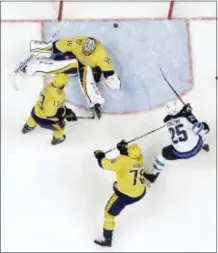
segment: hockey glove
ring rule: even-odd
[[[99,166],[102,167],[102,166],[101,162],[104,157],[105,159],[105,153],[104,152],[100,150],[96,150],[95,152],[94,150],[94,155],[98,161]]]
[[[210,131],[210,127],[209,126],[206,122],[202,122],[203,126],[204,126],[204,130],[205,132],[203,133],[208,133]]]
[[[145,172],[144,176],[150,183],[154,183],[159,175],[161,173],[154,174],[156,175],[152,174],[146,174]]]
[[[210,129],[207,123],[205,122],[196,122],[193,126],[193,130],[196,134],[200,135],[208,133],[210,130]]]
[[[77,118],[75,113],[70,109],[66,107],[65,106],[66,110],[66,116],[65,117],[67,121],[77,121]]]
[[[129,153],[127,151],[128,147],[128,143],[124,140],[123,140],[117,144],[117,148],[120,152],[121,155],[126,155]]]
[[[210,150],[210,148],[208,144],[204,144],[202,148],[204,151],[209,152]]]
[[[192,108],[189,102],[188,104],[184,105],[184,106],[181,111],[185,113],[189,112],[187,113],[190,113],[192,110]]]
[[[115,72],[113,75],[111,75],[106,78],[105,83],[110,89],[115,90],[120,90],[121,86],[121,83],[119,78]]]

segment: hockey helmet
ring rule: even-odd
[[[128,156],[134,159],[136,159],[140,157],[141,155],[141,148],[136,144],[132,144],[128,146]]]
[[[83,52],[85,55],[89,55],[93,53],[96,48],[96,40],[93,38],[89,37],[85,39],[83,47]]]
[[[54,78],[53,84],[56,88],[60,88],[63,87],[68,84],[69,80],[69,79],[68,75],[67,75],[63,73],[59,73],[61,74],[57,74]]]
[[[172,116],[177,114],[180,110],[179,106],[177,102],[178,101],[173,100],[175,101],[172,101],[168,102],[166,106],[166,110],[168,115],[172,115]]]

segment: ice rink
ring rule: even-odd
[[[216,20],[212,18],[193,18],[187,19],[190,35],[192,67],[193,75],[193,88],[183,96],[184,101],[190,102],[198,119],[208,122],[211,130],[207,137],[207,141],[210,146],[210,153],[202,152],[195,157],[189,160],[168,163],[166,168],[153,186],[147,190],[147,195],[143,200],[127,208],[117,219],[113,245],[110,250],[98,247],[92,241],[101,234],[104,215],[104,207],[112,193],[112,184],[116,176],[99,168],[92,152],[97,149],[107,150],[115,146],[117,142],[123,139],[128,140],[134,138],[162,125],[165,114],[164,106],[139,113],[121,115],[105,114],[100,121],[96,120],[81,120],[77,122],[68,123],[66,142],[54,147],[49,144],[53,133],[39,128],[25,136],[20,132],[38,96],[40,90],[43,86],[43,78],[38,76],[30,77],[18,77],[19,91],[13,89],[9,76],[14,67],[22,60],[28,56],[29,42],[33,39],[40,40],[42,35],[42,23],[39,18],[29,16],[25,19],[35,19],[22,21],[23,9],[16,5],[17,10],[11,11],[15,18],[7,16],[11,4],[4,3],[1,13],[3,19],[1,23],[1,157],[1,249],[5,253],[11,251],[18,252],[78,252],[82,251],[97,252],[103,251],[180,252],[215,252],[216,248],[216,107]],[[142,147],[146,160],[146,167],[150,167],[154,159],[160,152],[162,147],[170,143],[170,137],[165,128],[136,142]],[[75,111],[80,115],[89,114],[85,110],[75,107]],[[199,16],[208,16],[206,3]],[[212,8],[208,5],[208,10],[217,7],[215,2]],[[112,152],[109,157],[113,157],[118,153]],[[190,8],[187,15],[191,15]]]

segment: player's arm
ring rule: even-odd
[[[73,57],[74,59],[74,56],[72,52],[72,49],[74,41],[73,39],[63,39],[53,42],[52,49],[53,56],[52,54],[54,60],[64,60]]]
[[[106,170],[112,171],[116,171],[119,170],[120,166],[121,168],[122,161],[122,157],[118,157],[113,159],[103,158],[102,161],[102,168]]]
[[[105,54],[102,58],[100,62],[99,61],[99,66],[98,66],[101,70],[105,78],[107,78],[115,73],[115,68],[109,56]]]
[[[55,41],[53,44],[53,52],[56,53],[63,53],[68,52],[72,49],[71,48],[73,41],[72,39],[62,39]]]
[[[121,157],[118,157],[114,159],[109,159],[105,157],[105,153],[104,152],[100,150],[96,150],[94,153],[95,156],[97,160],[100,167],[106,170],[113,171],[117,171],[120,167],[122,163],[122,161]]]
[[[102,56],[98,66],[101,70],[104,76],[106,83],[107,86],[112,89],[120,90],[121,84],[120,85],[120,80],[118,76],[115,71],[115,67],[112,62],[110,58],[105,51]]]
[[[193,131],[197,134],[199,135],[208,133],[210,130],[209,125],[205,122],[199,122],[196,118],[192,112],[192,108],[191,108],[190,104],[186,104],[182,109],[180,112],[184,117],[186,117],[189,122],[193,124]]]
[[[122,155],[127,155],[128,153],[127,148],[128,150],[128,143],[125,141],[123,140],[117,144],[117,148],[120,152],[121,156],[116,157],[118,158],[112,159],[105,158],[105,154],[103,151],[99,150],[95,151],[94,154],[97,160],[98,160],[99,166],[107,170],[116,171],[122,166],[123,160]]]

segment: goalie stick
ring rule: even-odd
[[[10,76],[12,79],[12,86],[13,86],[15,90],[19,90],[19,87],[18,86],[15,78],[18,73],[29,63],[36,57],[36,55],[32,53],[31,55],[22,62],[20,64],[13,72],[11,72]],[[53,33],[51,37],[46,41],[48,43],[53,41],[54,37],[58,35],[62,28],[68,25],[69,23],[69,21],[63,24],[62,22],[60,25],[59,25],[55,33]]]

